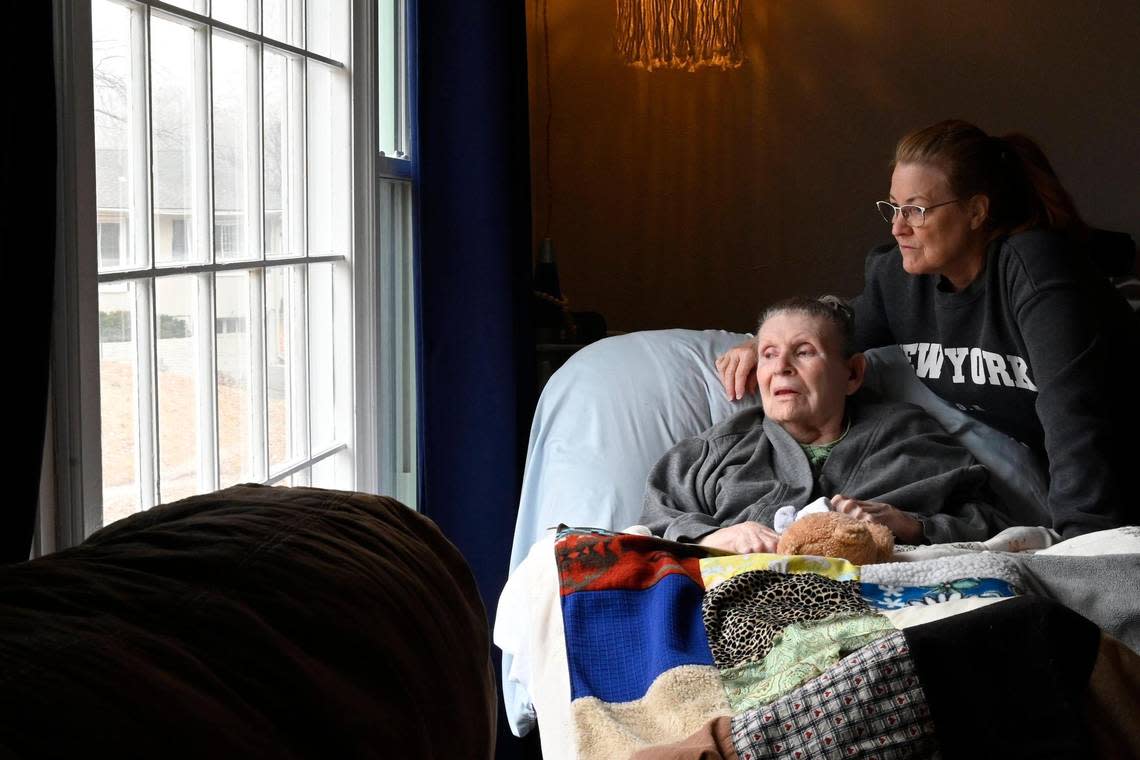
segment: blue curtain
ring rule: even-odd
[[[0,510],[0,564],[26,560],[30,551],[38,498],[48,392],[56,225],[56,118],[52,4],[48,2],[17,3],[4,7],[9,37],[4,44],[6,67],[5,95],[7,114],[4,120],[1,175],[4,179],[4,207],[7,211],[3,245],[4,277],[8,292],[8,323],[4,332],[7,357],[12,364],[8,382],[10,402],[5,412],[5,434],[11,445],[7,470],[9,497]]]
[[[521,0],[470,0],[455,2],[421,1],[413,22],[417,45],[413,107],[417,117],[414,180],[419,235],[417,256],[419,357],[420,507],[458,547],[472,567],[490,618],[506,578],[525,448],[534,401],[533,341],[530,320],[530,205],[525,6]],[[511,740],[500,719],[499,757],[521,757],[522,743]]]

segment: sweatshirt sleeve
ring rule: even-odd
[[[656,535],[675,541],[694,542],[720,527],[714,517],[715,505],[707,503],[704,485],[713,466],[710,443],[702,438],[695,437],[683,440],[666,453],[649,474],[640,521]]]
[[[989,471],[923,410],[908,404],[893,404],[878,412],[879,424],[878,431],[869,448],[873,451],[856,477],[861,481],[857,490],[873,500],[885,502],[909,514],[922,524],[925,540],[930,543],[986,540],[1012,523],[997,503],[989,486]]]
[[[874,249],[866,256],[863,291],[851,302],[854,312],[855,341],[856,347],[860,351],[891,344],[895,342],[887,319],[883,289],[889,257],[894,255],[895,245],[885,245]]]
[[[963,493],[952,494],[947,501],[947,511],[930,514],[911,513],[922,525],[925,541],[932,544],[967,541],[983,541],[992,537],[1012,524],[1005,515],[988,502],[982,494],[976,492],[971,488],[966,488]],[[972,467],[982,468],[981,464]]]
[[[1027,351],[1029,364],[1038,393],[1035,406],[1041,424],[1048,461],[1050,486],[1047,501],[1054,528],[1065,538],[1128,523],[1121,511],[1123,494],[1112,465],[1114,458],[1114,395],[1110,386],[1114,373],[1121,370],[1113,366],[1107,339],[1098,325],[1097,312],[1073,277],[1043,276],[1023,283],[1015,314]]]

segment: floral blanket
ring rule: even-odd
[[[568,727],[575,755],[585,758],[625,757],[637,751],[648,757],[684,757],[685,741],[700,748],[692,757],[878,757],[975,756],[980,746],[993,756],[1076,756],[1093,741],[1087,726],[1071,717],[1082,714],[1092,672],[1107,645],[1133,667],[1140,657],[1101,634],[1097,626],[1054,601],[1022,594],[1021,577],[1007,555],[974,555],[969,563],[946,557],[861,568],[833,558],[769,555],[719,556],[704,548],[651,537],[588,529],[562,529],[554,540],[570,699]]]

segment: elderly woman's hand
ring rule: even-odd
[[[835,511],[847,514],[860,520],[882,524],[890,529],[898,541],[908,544],[921,544],[925,538],[921,522],[909,514],[883,502],[857,500],[840,494],[831,497],[830,504]]]
[[[779,537],[772,529],[753,521],[748,521],[719,529],[702,537],[698,543],[703,546],[725,550],[737,554],[758,553],[756,552],[775,553]]]
[[[744,395],[757,391],[758,385],[755,371],[758,363],[756,340],[749,339],[731,349],[716,359],[715,365],[728,399],[733,401],[740,400]]]

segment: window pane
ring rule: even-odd
[[[255,467],[254,450],[255,410],[252,323],[251,297],[257,282],[249,271],[229,271],[216,273],[215,323],[220,487],[261,479],[261,474]]]
[[[265,222],[266,256],[299,256],[305,254],[304,233],[304,196],[303,79],[304,65],[300,59],[267,48],[264,57]]]
[[[140,507],[137,465],[139,453],[137,436],[138,428],[137,390],[138,376],[138,350],[134,283],[104,283],[99,286],[99,314],[102,472],[104,525],[138,511]]]
[[[260,151],[257,110],[259,69],[257,45],[215,32],[213,38],[214,220],[214,252],[218,261],[260,258],[260,180],[258,158]]]
[[[99,214],[97,243],[99,252],[99,264],[100,270],[106,270],[119,268],[124,258],[124,249],[126,236],[123,231],[127,226],[127,215],[123,213],[107,213],[101,209]]]
[[[347,62],[349,47],[349,0],[307,0],[307,49],[317,54],[343,62]]]
[[[99,271],[142,266],[146,264],[147,240],[146,217],[147,197],[145,93],[145,68],[142,54],[144,33],[143,12],[137,8],[103,0],[96,0],[91,7],[92,18],[93,92],[95,109],[94,130],[96,157],[96,191],[99,225]]]
[[[212,14],[214,19],[254,32],[258,31],[258,5],[257,0],[212,0]]]
[[[396,236],[392,243],[392,254],[395,258],[397,306],[400,317],[397,342],[399,355],[397,366],[400,377],[397,394],[400,418],[397,439],[399,455],[397,466],[400,500],[414,508],[417,497],[417,444],[416,421],[417,416],[416,383],[415,294],[412,237],[412,192],[410,183],[403,183],[395,195],[394,216]]]
[[[354,409],[352,261],[337,261],[280,266],[280,257],[350,256],[353,250],[352,105],[349,71],[353,2],[346,0],[91,0],[92,16],[97,204],[95,235],[100,274],[150,266],[171,267],[159,276],[99,283],[100,372],[105,523],[153,505],[246,480],[353,487],[355,456],[350,448]],[[385,139],[399,148],[403,117],[402,0],[379,0],[384,52]],[[346,64],[331,65],[273,47],[287,43]],[[188,275],[177,266],[240,262],[232,267],[199,266]],[[342,450],[315,463],[309,457],[338,445]],[[238,29],[266,35],[248,41]],[[202,15],[184,19],[180,7]],[[211,29],[206,14],[226,28]]]
[[[309,315],[311,439],[313,451],[320,451],[334,442],[337,435],[334,384],[334,367],[335,357],[333,266],[332,262],[309,265]]]
[[[315,487],[324,488],[347,488],[346,484],[337,480],[336,458],[343,455],[343,451],[331,457],[328,457],[315,464],[311,469],[311,485]]]
[[[272,39],[281,40],[297,47],[303,46],[301,0],[264,0],[264,34]]]
[[[154,196],[155,261],[158,265],[205,261],[208,257],[207,174],[205,39],[202,30],[154,12],[152,16],[152,75],[153,79],[152,122]]]
[[[402,3],[397,0],[378,0],[378,149],[389,156],[401,156],[405,152],[406,138],[402,133],[404,92],[403,69],[402,63],[404,56],[401,43],[403,35]]]
[[[171,5],[187,9],[204,15],[206,11],[206,0],[166,0]]]
[[[344,72],[310,61],[308,65],[308,162],[309,172],[307,193],[309,214],[308,241],[310,255],[348,254],[351,229],[351,177],[349,172],[350,130],[349,91],[347,77]]]
[[[198,476],[200,460],[199,409],[199,394],[207,391],[201,385],[199,368],[201,364],[196,342],[198,297],[196,276],[176,276],[156,279],[157,374],[160,501],[167,502],[194,494],[200,490]]]
[[[304,268],[297,266],[269,268],[265,274],[266,367],[269,465],[271,473],[308,454],[307,396],[306,387]]]

